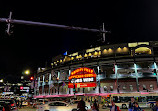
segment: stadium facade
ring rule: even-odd
[[[74,84],[76,90],[75,95],[78,96],[92,97],[97,96],[106,96],[110,94],[135,94],[139,95],[151,93],[158,93],[158,77],[157,73],[158,67],[158,41],[152,41],[148,42],[144,42],[124,43],[118,44],[108,45],[87,49],[77,52],[70,54],[60,55],[52,59],[52,65],[51,63],[52,68],[46,69],[38,69],[38,72],[36,76],[35,89],[34,98],[44,98],[63,97],[74,96],[74,90],[73,92]]]

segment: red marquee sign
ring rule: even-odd
[[[68,87],[70,88],[74,88],[74,84],[76,88],[92,87],[96,87],[97,86],[96,81],[96,75],[93,69],[88,68],[84,67],[80,68],[79,68],[71,72],[71,75],[69,77],[69,82]]]

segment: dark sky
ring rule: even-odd
[[[106,34],[106,42],[111,44],[116,43],[128,42],[141,41],[147,41],[158,40],[158,0],[101,0],[103,1],[95,0],[65,0],[39,1],[19,1],[11,0],[1,3],[0,4],[0,18],[7,18],[10,11],[14,12],[12,18],[17,19],[33,21],[44,22],[55,24],[61,24],[65,25],[92,28],[100,29],[104,21],[105,25],[105,28],[111,31],[111,34]],[[69,30],[52,28],[48,27],[43,27],[20,25],[14,25],[13,31],[13,35],[9,36],[5,33],[6,25],[5,23],[0,23],[0,51],[1,49],[0,58],[0,75],[4,77],[15,78],[20,76],[22,71],[28,68],[31,69],[32,73],[36,73],[37,67],[44,67],[47,60],[49,66],[52,58],[57,55],[62,54],[66,51],[73,52],[88,48],[92,45],[94,46],[100,45],[98,40],[101,36],[97,33],[80,31],[73,31]]]

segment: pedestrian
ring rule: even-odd
[[[84,102],[82,98],[78,103],[77,107],[78,109],[78,111],[88,111],[84,108],[86,107],[85,102],[85,100]]]
[[[17,107],[19,107],[19,97],[17,100]]]
[[[137,102],[135,102],[133,111],[142,111],[142,110],[139,106]]]
[[[21,99],[20,104],[20,108],[22,108],[23,99],[21,97],[20,101]]]
[[[156,104],[152,109],[152,111],[158,111],[158,100],[156,100]]]
[[[99,111],[99,108],[97,103],[96,100],[95,100],[92,107],[92,111]]]
[[[110,111],[121,111],[119,107],[117,105],[116,106],[114,101],[113,101],[111,102],[112,106],[110,106]]]
[[[129,106],[128,111],[133,111],[133,110],[135,106],[135,101],[134,97],[131,97],[131,101],[129,102]]]

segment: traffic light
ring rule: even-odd
[[[23,86],[20,86],[20,90],[23,90]]]
[[[75,84],[73,90],[75,96],[76,91]]]
[[[33,75],[31,78],[30,76],[30,80],[34,80],[34,79]]]

